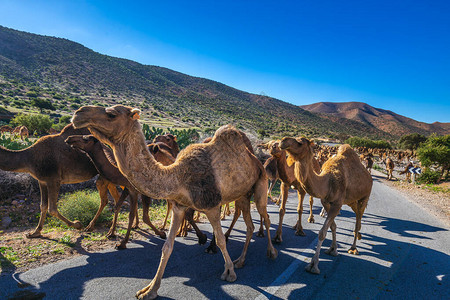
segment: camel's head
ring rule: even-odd
[[[308,139],[303,137],[299,138],[284,137],[279,145],[280,149],[285,150],[293,157],[297,160],[306,157],[307,155],[311,155],[315,152],[313,152],[314,142],[313,142]]]
[[[172,148],[178,148],[177,140],[176,136],[175,136],[171,134],[163,134],[165,135],[160,135],[155,137],[153,141],[153,143],[161,142],[166,144]]]
[[[75,128],[83,128],[87,127],[93,135],[101,141],[107,143],[121,140],[131,131],[135,129],[135,127],[139,126],[138,122],[140,111],[139,109],[121,105],[117,105],[107,108],[96,106],[84,106],[76,111],[72,119]]]
[[[68,137],[65,141],[68,144],[72,147],[76,149],[79,149],[88,152],[93,150],[97,143],[99,143],[99,142],[94,136],[90,135],[73,135]]]
[[[280,146],[280,141],[278,140],[273,140],[264,144],[260,144],[256,146],[259,148],[263,148],[262,149],[268,150],[271,155],[277,157],[281,156],[283,154],[284,150],[280,149],[279,144]]]

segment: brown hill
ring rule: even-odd
[[[406,134],[417,133],[428,135],[435,133],[441,135],[450,134],[450,123],[443,123],[437,122],[430,124],[417,121],[395,113],[391,111],[373,107],[365,103],[359,102],[346,102],[340,103],[321,102],[313,104],[300,106],[302,108],[311,112],[320,114],[328,117],[332,120],[336,118],[344,118],[356,121],[396,136],[401,136]]]

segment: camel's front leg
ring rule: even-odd
[[[57,209],[57,200],[60,187],[60,183],[58,182],[50,182],[52,183],[47,183],[48,193],[48,198],[49,212],[52,216],[56,217],[67,224],[69,226],[78,229],[82,229],[82,225],[80,221],[71,221],[66,218],[61,214],[59,212]]]
[[[237,210],[238,208],[242,210],[243,217],[247,227],[246,238],[246,240],[241,255],[238,259],[233,262],[236,268],[240,268],[243,267],[245,260],[248,247],[252,236],[254,231],[254,227],[251,216],[250,211],[250,199],[249,199],[245,197],[241,199],[243,200],[237,201],[235,202]]]
[[[177,232],[184,218],[185,208],[173,205],[172,212],[172,221],[170,227],[169,233],[166,241],[163,246],[161,258],[159,266],[157,272],[155,276],[148,286],[141,290],[137,292],[136,297],[139,299],[154,299],[158,296],[157,292],[160,286],[162,277],[166,266],[173,249],[174,240]]]
[[[294,227],[294,229],[296,229],[295,235],[300,236],[305,236],[305,234],[303,231],[302,223],[301,221],[303,210],[303,203],[306,193],[307,192],[302,189],[301,189],[297,191],[298,195],[298,208],[297,206],[298,219],[296,224]]]
[[[285,214],[288,195],[289,189],[289,185],[288,185],[283,182],[282,183],[280,187],[280,195],[281,203],[279,211],[279,224],[277,229],[276,234],[273,240],[274,243],[281,243],[282,241],[282,228],[284,216]]]
[[[310,214],[308,220],[309,223],[315,223],[315,221],[313,213],[313,206],[314,200],[313,196],[310,196],[309,200],[310,208]]]
[[[228,253],[226,247],[226,243],[224,235],[221,228],[220,219],[220,206],[217,207],[205,212],[205,213],[211,224],[213,228],[214,233],[217,245],[220,249],[223,255],[225,262],[225,269],[222,275],[221,274],[221,279],[230,282],[234,282],[237,277],[234,271],[234,266]]]

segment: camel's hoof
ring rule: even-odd
[[[116,235],[113,233],[108,233],[106,236],[107,239],[112,239],[116,238]]]
[[[121,243],[117,243],[119,244],[116,244],[115,248],[118,250],[122,250],[127,249],[126,244],[125,242],[125,244]]]
[[[336,256],[334,257],[338,256],[338,252],[337,249],[333,248],[330,247],[329,249],[325,250],[325,253],[332,256]]]
[[[305,269],[308,272],[314,274],[320,274],[320,270],[319,269],[316,265],[311,262],[311,263],[306,266]]]
[[[276,235],[272,240],[273,243],[280,244],[282,243],[282,239],[281,235]]]
[[[306,220],[310,223],[315,223],[315,219],[313,218],[308,218],[308,220]]]
[[[88,232],[92,232],[94,228],[94,226],[92,225],[87,225],[89,226],[85,227],[83,231]]]
[[[356,248],[354,249],[349,249],[348,252],[349,254],[358,255],[359,255],[359,253],[357,249]]]
[[[202,235],[198,237],[198,243],[201,245],[205,244],[207,241],[207,237],[206,235]]]
[[[166,233],[163,231],[162,230],[159,234],[160,238],[165,239],[166,239]]]
[[[42,236],[40,232],[32,232],[34,233],[30,233],[26,234],[26,237],[30,239],[33,238],[37,238],[42,237]]]
[[[75,229],[81,230],[83,227],[82,223],[79,221],[74,221],[73,226]]]
[[[236,259],[238,260],[233,261],[234,267],[238,269],[243,267],[244,265],[245,260],[243,260],[241,261],[240,259]]]
[[[158,297],[157,292],[152,291],[144,292],[147,290],[145,289],[138,291],[136,295],[136,298],[142,300],[149,300],[154,299]]]
[[[264,236],[264,231],[263,230],[259,230],[257,234],[255,235],[258,237],[264,237],[265,235]]]
[[[237,277],[234,271],[235,270],[225,270],[225,271],[221,276],[221,280],[225,280],[229,282],[233,282],[236,281]]]
[[[277,258],[278,254],[277,250],[276,249],[272,247],[272,249],[267,249],[267,255],[270,259],[275,260]]]
[[[296,236],[306,236],[306,235],[301,228],[299,231],[298,229],[295,233]]]
[[[217,253],[217,247],[215,246],[210,246],[212,245],[208,246],[205,250],[206,253],[213,254]]]

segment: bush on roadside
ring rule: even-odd
[[[93,190],[80,190],[72,193],[62,195],[58,203],[58,209],[61,214],[72,221],[77,220],[81,222],[86,227],[95,215],[100,205],[100,198],[98,192]],[[110,222],[112,221],[112,213],[106,206],[105,208],[97,220],[96,224],[98,225]],[[66,226],[64,223],[55,217],[51,217],[48,223],[51,226]]]
[[[439,179],[440,179],[441,175],[439,171],[434,171],[428,168],[426,168],[422,173],[416,180],[417,183],[422,184],[433,184],[438,183]]]

